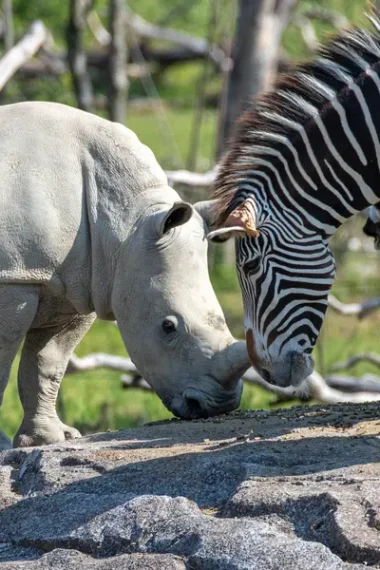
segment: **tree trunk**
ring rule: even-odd
[[[87,68],[87,57],[83,46],[84,34],[86,27],[86,16],[93,4],[93,0],[70,0],[70,15],[67,32],[68,60],[78,107],[83,110],[91,112],[93,109],[93,94],[91,82]]]
[[[14,38],[13,17],[13,13],[12,0],[3,0],[2,5],[4,21],[4,45],[6,53],[12,48],[14,44]]]
[[[127,69],[127,55],[126,28],[126,14],[124,0],[110,0],[109,19],[109,25],[111,37],[109,61],[109,75],[110,79],[109,92],[109,118],[113,121],[124,124],[126,119],[126,103],[128,86]]]
[[[248,104],[250,99],[262,91],[270,88],[276,75],[281,37],[288,20],[291,8],[296,4],[297,0],[239,0],[239,14],[236,29],[233,52],[233,58],[234,64],[229,77],[226,107],[224,115],[221,120],[218,144],[218,158],[222,154],[226,143],[233,133],[235,121]]]

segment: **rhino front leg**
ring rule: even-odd
[[[75,429],[65,425],[60,420],[56,411],[56,400],[61,380],[66,370],[69,359],[74,349],[95,320],[95,314],[88,315],[77,315],[69,320],[49,328],[41,328],[29,331],[26,337],[23,349],[18,373],[19,393],[24,411],[24,419],[14,440],[14,447],[21,447],[55,443],[79,437],[80,433]]]
[[[39,289],[30,286],[0,285],[0,406],[1,406],[5,389],[7,385],[12,364],[18,350],[28,330],[31,325],[37,311],[39,300]],[[0,451],[5,448],[9,447],[7,440],[0,432]]]

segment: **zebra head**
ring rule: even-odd
[[[327,243],[319,233],[308,231],[282,212],[274,212],[265,199],[254,201],[249,198],[231,212],[221,227],[209,234],[209,238],[214,241],[223,241],[232,236],[236,237],[236,258],[238,275],[242,292],[245,312],[245,330],[247,346],[252,364],[266,381],[281,386],[298,385],[313,371],[313,361],[311,354],[319,334],[327,306],[328,294],[335,276],[335,262]]]
[[[373,28],[344,30],[321,50],[314,60],[297,66],[278,78],[271,91],[256,98],[239,120],[227,151],[220,164],[214,187],[215,214],[211,239],[224,239],[230,235],[236,235],[237,268],[243,295],[247,343],[252,363],[266,380],[282,386],[297,385],[307,377],[312,369],[311,353],[318,337],[327,305],[327,297],[335,275],[334,260],[327,243],[338,227],[353,215],[379,202],[380,136],[380,16],[374,13],[369,15]],[[379,240],[378,210],[376,206],[371,209],[365,232]]]

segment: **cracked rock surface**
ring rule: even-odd
[[[270,412],[240,412],[212,419],[188,422],[175,420],[148,425],[138,429],[95,435],[58,445],[0,452],[0,570],[75,569],[124,570],[361,570],[380,567],[380,409],[378,404],[335,406],[300,407]]]

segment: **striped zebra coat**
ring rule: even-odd
[[[262,96],[240,119],[230,148],[222,161],[214,192],[217,210],[216,221],[210,239],[221,240],[236,236],[236,261],[245,309],[245,325],[247,345],[252,363],[266,381],[282,386],[299,385],[313,370],[311,353],[318,337],[327,307],[327,297],[335,276],[334,258],[329,248],[329,239],[346,219],[380,201],[380,19],[369,15],[373,27],[371,31],[355,28],[340,34],[320,51],[317,58],[280,77],[273,91]]]

